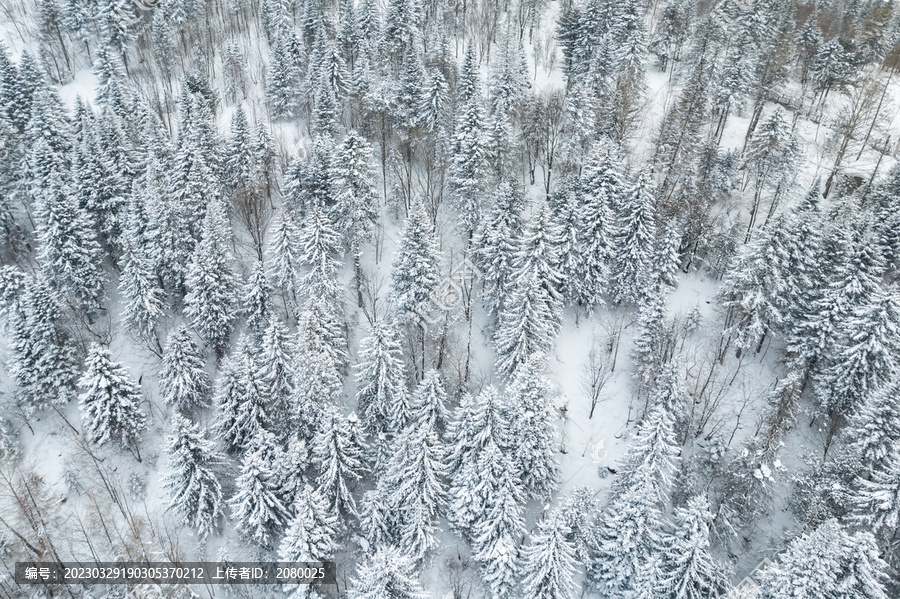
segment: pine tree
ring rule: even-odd
[[[439,544],[435,537],[437,530],[436,521],[446,500],[447,454],[433,421],[426,418],[418,421],[413,421],[398,434],[394,442],[394,451],[386,466],[383,481],[384,486],[391,490],[386,503],[391,507],[393,523],[398,545],[404,553],[418,560],[422,559]]]
[[[640,488],[642,493],[649,494],[652,502],[663,503],[668,495],[678,465],[680,450],[673,431],[673,421],[667,405],[657,404],[649,412],[639,426],[634,439],[621,460],[620,473],[612,486],[613,494],[623,493],[635,488]]]
[[[576,487],[569,495],[562,497],[559,506],[559,515],[568,531],[566,537],[573,546],[578,561],[583,566],[589,565],[591,561],[591,552],[596,542],[595,534],[597,530],[595,519],[600,510],[597,492],[587,487]]]
[[[556,429],[554,425],[553,397],[550,383],[538,368],[526,362],[517,372],[514,380],[509,389],[511,409],[511,427],[516,433],[512,438],[511,454],[515,459],[522,486],[529,496],[535,498],[548,498],[555,489],[558,482],[559,466],[556,457]]]
[[[297,304],[298,300],[299,278],[299,270],[303,254],[300,250],[300,230],[286,211],[282,210],[274,220],[269,239],[268,253],[268,260],[269,274],[273,281],[275,286],[283,295],[285,302]]]
[[[522,230],[521,216],[524,206],[524,199],[521,189],[508,182],[503,182],[498,187],[492,197],[490,210],[479,230],[476,242],[476,261],[481,268],[485,289],[485,306],[493,314],[498,314],[507,294],[517,247],[516,241]]]
[[[285,525],[290,518],[290,513],[279,498],[277,481],[271,468],[257,451],[248,451],[242,459],[240,476],[236,479],[237,493],[228,502],[231,509],[236,529],[262,547],[269,547],[273,537],[279,529]]]
[[[172,419],[172,434],[167,437],[167,446],[166,451],[171,472],[164,477],[164,485],[170,492],[169,508],[180,514],[183,523],[191,528],[202,538],[217,530],[223,516],[222,503],[222,490],[215,470],[222,460],[215,452],[214,444],[203,436],[198,425],[192,423],[175,412]]]
[[[266,274],[266,268],[262,262],[257,262],[250,278],[244,285],[241,294],[241,306],[246,325],[246,329],[253,340],[259,344],[264,333],[269,326],[272,318],[272,308],[271,299],[272,289]]]
[[[294,515],[289,521],[285,535],[280,544],[278,553],[280,561],[289,562],[316,562],[330,559],[339,548],[337,540],[339,529],[338,519],[329,509],[327,500],[321,492],[306,483],[301,492],[297,494],[297,500],[294,504]],[[285,590],[289,590],[287,584]]]
[[[53,173],[46,182],[35,208],[37,225],[36,232],[39,244],[38,257],[47,280],[73,301],[91,311],[98,310],[105,297],[106,276],[102,269],[102,252],[97,240],[88,213],[74,202],[60,176]]]
[[[857,411],[864,398],[887,382],[891,374],[898,366],[900,350],[900,299],[895,289],[889,289],[884,291],[878,290],[867,298],[863,304],[855,308],[850,317],[841,327],[845,340],[837,350],[833,363],[823,372],[817,388],[822,406],[831,413],[842,414],[851,414]]]
[[[359,305],[362,305],[361,288],[362,284],[361,249],[363,243],[369,240],[378,217],[378,203],[375,185],[376,180],[372,167],[372,150],[368,143],[356,133],[350,132],[336,152],[333,174],[336,192],[333,220],[336,228],[353,259],[355,278]]]
[[[863,530],[871,530],[876,537],[885,541],[885,546],[890,546],[900,525],[900,445],[895,441],[890,454],[874,469],[870,480],[862,478],[858,479],[856,488],[850,492],[850,503],[853,508],[852,518]]]
[[[532,537],[530,544],[523,550],[522,561],[520,569],[523,581],[523,599],[574,599],[576,587],[574,577],[577,571],[576,564],[576,548],[569,538],[571,531],[566,525],[564,518],[555,511],[539,523],[537,531]]]
[[[847,531],[834,519],[827,521],[811,532],[802,535],[791,543],[786,551],[780,555],[776,563],[765,569],[759,576],[763,599],[837,599],[841,597],[856,597],[860,599],[888,599],[884,583],[886,565],[880,557],[872,535],[864,531],[853,533]]]
[[[632,352],[641,381],[645,384],[651,383],[666,361],[666,319],[665,298],[657,285],[655,290],[651,291],[641,299],[637,321],[638,325],[638,333],[634,341]]]
[[[317,469],[317,484],[327,499],[332,513],[345,518],[356,515],[356,505],[351,489],[362,476],[365,470],[363,455],[364,448],[361,443],[361,434],[356,430],[358,426],[355,414],[351,414],[351,418],[345,418],[334,406],[326,406],[318,432],[312,442],[312,457]]]
[[[510,450],[512,432],[507,406],[500,398],[495,388],[488,386],[476,397],[468,395],[462,400],[449,434],[451,442],[450,472],[451,476],[449,509],[448,513],[455,527],[471,540],[475,537],[475,528],[478,522],[484,522],[503,494],[505,508],[513,511],[504,512],[504,516],[516,516],[515,506],[520,504],[524,497],[516,479],[516,464]],[[480,546],[485,549],[491,539],[485,538]]]
[[[223,181],[226,187],[233,193],[242,188],[246,188],[254,179],[255,158],[250,126],[242,106],[239,105],[232,116],[231,127],[231,136],[224,148]]]
[[[95,344],[91,349],[86,360],[86,370],[78,384],[83,390],[78,401],[82,416],[82,426],[86,437],[95,444],[102,445],[109,441],[117,441],[126,449],[136,448],[140,433],[146,426],[148,417],[140,410],[139,405],[143,399],[139,386],[133,381],[125,368],[121,364],[113,362],[109,351]]]
[[[8,374],[16,386],[18,402],[27,415],[50,404],[56,405],[64,404],[72,398],[78,371],[75,349],[72,340],[63,327],[61,309],[56,295],[42,278],[31,279],[23,276],[13,278],[9,286],[4,286],[3,295],[10,298],[11,305],[3,309],[6,313],[6,329],[8,333]]]
[[[653,266],[653,250],[656,238],[654,203],[649,175],[642,171],[634,185],[623,198],[620,227],[615,236],[615,244],[618,249],[615,257],[616,271],[614,278],[614,293],[617,301],[637,302],[645,293]]]
[[[494,442],[489,442],[475,457],[475,462],[463,465],[462,471],[470,478],[467,489],[457,485],[455,499],[460,500],[460,492],[473,495],[476,499],[473,512],[473,519],[469,534],[472,546],[474,559],[480,563],[482,578],[489,586],[494,597],[502,598],[510,596],[513,590],[516,572],[519,540],[524,532],[523,506],[524,498],[522,490],[519,485],[512,460]]]
[[[365,428],[375,435],[398,432],[409,420],[409,403],[401,348],[393,327],[383,322],[377,322],[373,326],[368,336],[360,342],[360,361],[356,375],[358,385],[357,396],[358,408],[363,417]]]
[[[330,218],[326,212],[314,207],[308,214],[298,236],[298,245],[301,251],[300,263],[306,270],[299,283],[300,293],[308,298],[320,298],[338,307],[342,301],[338,274],[342,266],[338,258],[339,246],[338,236]],[[335,315],[340,314],[341,310],[335,310]]]
[[[447,407],[447,395],[439,371],[431,368],[425,375],[416,388],[411,399],[411,420],[422,425],[426,425],[436,432],[442,437],[447,429],[450,418],[449,411]]]
[[[698,496],[691,499],[685,507],[675,508],[675,526],[669,541],[666,545],[662,562],[663,572],[660,589],[664,596],[673,599],[704,599],[725,596],[728,586],[727,568],[710,554],[709,525],[712,516],[709,511],[709,504],[705,497]]]
[[[398,315],[403,318],[414,312],[428,300],[431,293],[438,285],[440,276],[438,247],[430,220],[427,216],[423,201],[414,201],[405,224],[391,272],[392,280],[391,297]]]
[[[195,251],[188,269],[186,280],[188,292],[185,298],[185,314],[191,321],[195,328],[221,357],[224,352],[232,326],[235,285],[234,274],[231,269],[233,258],[230,249],[231,230],[222,204],[217,200],[209,205],[204,221],[202,238]]]
[[[559,290],[562,278],[556,267],[558,260],[556,249],[559,237],[558,232],[549,217],[549,211],[546,206],[542,206],[527,227],[515,257],[510,282],[511,292],[500,316],[500,323],[495,336],[495,343],[498,354],[498,368],[510,378],[518,367],[529,359],[536,365],[549,357],[561,324],[561,296]]]
[[[214,395],[214,402],[220,413],[215,426],[218,434],[222,439],[228,452],[241,452],[249,448],[250,442],[269,421],[263,402],[261,390],[255,376],[253,360],[246,347],[241,346],[234,353],[224,361]]]
[[[583,265],[584,258],[581,235],[582,217],[580,213],[581,195],[580,182],[573,177],[567,177],[550,197],[549,203],[551,214],[551,218],[558,231],[559,237],[556,249],[558,257],[557,269],[561,279],[559,289],[565,305],[577,305],[582,295],[581,282],[578,277],[585,269]]]
[[[874,393],[869,394],[859,411],[852,419],[850,425],[852,442],[864,465],[871,466],[884,463],[889,457],[895,440],[900,439],[900,378],[895,371],[891,379],[891,383],[884,386]]]
[[[258,352],[253,356],[254,366],[254,373],[262,404],[268,417],[267,428],[285,438],[292,429],[291,425],[293,418],[291,402],[294,391],[295,370],[293,355],[295,355],[293,339],[279,319],[274,318],[263,333]]]
[[[128,221],[123,239],[123,261],[122,274],[119,284],[119,290],[124,299],[123,318],[129,328],[145,341],[150,341],[156,338],[156,325],[165,314],[165,292],[161,285],[152,254],[153,245],[149,235],[142,231],[143,225],[150,220],[146,204],[134,193],[128,213]]]
[[[163,369],[160,375],[160,384],[163,400],[167,405],[172,406],[185,413],[189,413],[195,408],[208,406],[208,396],[210,389],[210,381],[198,346],[187,327],[181,326],[171,337],[163,357]]]
[[[382,546],[375,549],[372,555],[367,558],[358,568],[357,575],[353,580],[349,595],[350,599],[426,599],[427,595],[417,579],[414,567],[414,561],[394,546]]]
[[[457,103],[459,107],[459,116],[456,128],[452,160],[449,176],[449,186],[457,205],[462,229],[469,239],[477,229],[481,218],[480,209],[480,197],[484,184],[486,165],[482,99],[478,69],[473,46],[470,44],[460,71]]]

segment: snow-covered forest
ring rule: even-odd
[[[0,0],[0,597],[392,599],[886,599],[900,596],[900,83],[900,7],[876,0]],[[16,561],[336,561],[336,586],[18,585],[12,578]]]

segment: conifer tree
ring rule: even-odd
[[[471,239],[481,217],[480,202],[480,195],[483,188],[486,170],[484,121],[480,79],[473,46],[470,44],[460,71],[457,103],[460,107],[455,133],[452,161],[449,177],[449,185],[457,204],[461,227],[465,235]]]
[[[357,394],[358,409],[362,415],[365,428],[373,434],[390,434],[399,431],[409,420],[409,403],[401,348],[393,327],[383,322],[376,322],[367,337],[362,340],[360,348],[360,361],[357,372],[358,389]]]
[[[414,420],[398,434],[394,442],[394,451],[385,468],[383,483],[390,492],[387,502],[392,511],[391,518],[399,547],[406,554],[416,559],[422,559],[433,549],[437,547],[436,533],[438,529],[436,522],[446,500],[447,454],[433,420],[425,418],[419,421]]]
[[[5,327],[8,334],[8,374],[16,386],[18,402],[27,415],[50,404],[64,404],[72,398],[78,371],[75,349],[72,340],[62,325],[61,310],[57,297],[41,277],[31,279],[22,274],[4,282],[3,292],[6,317]]]
[[[411,398],[411,421],[429,426],[433,430],[435,430],[442,438],[449,425],[450,415],[447,406],[447,394],[439,371],[435,369],[430,369],[417,386]]]
[[[372,150],[368,143],[356,133],[350,132],[337,150],[333,175],[336,192],[334,215],[335,228],[341,236],[343,243],[353,258],[355,281],[359,305],[362,305],[362,282],[361,247],[371,236],[374,225],[378,218],[378,202],[374,183],[376,179],[372,167]]]
[[[210,381],[198,346],[187,327],[181,326],[171,337],[163,357],[163,369],[160,375],[160,384],[163,400],[167,405],[172,406],[185,413],[189,413],[195,408],[208,406],[208,396],[210,389]]]
[[[221,487],[215,470],[222,460],[216,453],[212,442],[204,438],[198,426],[175,412],[172,419],[172,434],[167,437],[167,446],[166,451],[171,472],[164,479],[164,484],[170,493],[169,508],[175,511],[181,516],[182,522],[191,528],[202,538],[217,530],[223,515],[222,505],[223,501]]]
[[[35,208],[37,225],[36,232],[39,244],[38,257],[47,280],[75,303],[91,311],[98,309],[105,297],[106,276],[102,269],[102,253],[88,213],[74,202],[59,174],[53,172],[46,182]]]
[[[321,420],[321,425],[312,442],[312,458],[317,470],[317,484],[327,499],[332,513],[345,518],[356,515],[356,503],[351,491],[356,482],[360,480],[365,470],[361,439],[355,414],[351,414],[351,418],[344,417],[334,406],[327,406]]]
[[[548,498],[558,483],[559,467],[556,457],[556,429],[553,422],[554,416],[553,406],[554,400],[549,382],[538,367],[527,362],[519,368],[509,389],[510,399],[511,426],[515,433],[512,437],[511,454],[515,459],[522,486],[530,497],[539,498]]]
[[[273,290],[267,279],[265,265],[261,262],[257,262],[249,280],[245,283],[241,292],[241,308],[246,324],[246,329],[251,337],[257,344],[261,341],[264,333],[270,324],[272,316],[271,294]]]
[[[523,551],[521,566],[523,585],[523,599],[570,599],[575,596],[576,548],[569,538],[571,531],[566,525],[564,518],[555,511],[538,524],[537,532],[532,535],[531,542]]]
[[[271,468],[257,451],[248,451],[242,459],[240,474],[236,480],[237,492],[228,502],[231,509],[236,529],[261,547],[269,547],[274,536],[290,519],[290,513],[278,495],[278,482]]]
[[[533,360],[536,365],[549,357],[561,324],[561,296],[558,290],[563,278],[556,268],[558,257],[555,247],[558,242],[558,231],[549,218],[549,210],[543,205],[534,216],[523,236],[521,244],[515,256],[510,282],[511,290],[500,317],[500,321],[495,337],[495,343],[498,354],[498,367],[505,375],[511,377],[518,367],[527,360]]]
[[[427,595],[417,579],[414,562],[411,558],[403,554],[397,547],[387,545],[378,547],[359,567],[356,576],[352,581],[351,589],[348,596],[352,599],[426,599]]]
[[[280,544],[278,553],[280,561],[291,562],[316,562],[330,559],[339,547],[337,540],[339,528],[338,519],[329,509],[327,500],[321,492],[306,483],[293,505],[294,514],[288,524],[285,535]]]
[[[86,437],[95,444],[102,445],[109,441],[118,441],[125,449],[135,449],[141,432],[146,427],[147,417],[140,409],[139,405],[143,399],[139,386],[133,381],[125,368],[120,364],[113,362],[109,351],[95,344],[91,349],[86,360],[86,369],[78,385],[83,389],[79,401],[79,406],[82,416],[82,426]]]
[[[835,519],[827,521],[814,530],[795,539],[773,565],[763,571],[759,577],[763,599],[789,599],[855,597],[862,599],[887,599],[888,595],[883,583],[886,565],[880,557],[871,533],[863,531],[851,533],[844,529]]]
[[[895,441],[890,454],[873,471],[870,479],[859,478],[856,488],[849,492],[850,503],[853,509],[852,518],[863,530],[869,530],[889,548],[900,525],[900,445]]]
[[[476,251],[476,262],[481,267],[485,290],[485,307],[493,314],[498,315],[507,294],[517,248],[516,240],[522,232],[521,214],[524,208],[524,200],[521,190],[509,182],[502,182],[492,196],[490,209],[478,233]]]
[[[274,219],[269,240],[267,264],[269,268],[269,274],[275,286],[283,295],[285,302],[294,304],[298,303],[299,271],[303,255],[300,250],[300,231],[287,211],[283,210]]]
[[[708,501],[702,495],[691,499],[685,507],[675,508],[675,527],[665,548],[662,560],[663,575],[660,584],[660,592],[673,599],[698,599],[725,596],[728,585],[727,568],[710,554],[709,525],[712,516],[709,511]]]
[[[185,298],[185,313],[201,336],[209,343],[219,356],[223,354],[232,328],[233,310],[236,288],[232,266],[233,258],[230,248],[231,229],[221,202],[216,200],[209,205],[204,221],[202,238],[195,250],[188,269],[186,280],[188,292]]]
[[[644,295],[653,266],[652,260],[656,234],[654,203],[649,176],[642,171],[633,187],[624,195],[621,211],[621,224],[615,236],[617,251],[615,258],[616,272],[614,276],[614,293],[617,301],[637,302]]]
[[[406,221],[392,269],[392,278],[391,295],[397,314],[402,318],[406,317],[426,302],[439,281],[439,253],[431,222],[427,215],[422,201],[414,201]]]
[[[254,374],[262,403],[268,417],[267,428],[283,438],[287,437],[293,417],[291,406],[291,399],[294,392],[295,368],[292,356],[295,355],[293,339],[279,319],[273,318],[263,334],[258,351],[254,354]]]
[[[894,373],[889,384],[885,385],[875,392],[868,395],[858,413],[853,416],[850,425],[850,433],[853,445],[865,466],[872,466],[885,462],[890,455],[895,440],[900,439],[900,378]]]
[[[215,426],[229,453],[241,452],[249,448],[250,442],[269,421],[263,401],[258,381],[256,380],[253,360],[246,347],[241,346],[230,356],[224,360],[219,379],[216,386],[214,401],[220,413]]]

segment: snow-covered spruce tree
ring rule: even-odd
[[[186,316],[190,319],[194,327],[210,345],[219,357],[223,355],[233,325],[236,284],[232,266],[234,260],[231,250],[231,230],[222,202],[214,199],[207,207],[203,225],[202,237],[195,250],[186,276],[187,294],[184,299]]]
[[[188,414],[195,408],[208,406],[208,395],[210,391],[210,382],[200,350],[192,335],[186,326],[181,326],[171,336],[163,357],[163,368],[160,374],[160,388],[164,403]]]
[[[878,289],[853,310],[849,318],[840,325],[842,342],[837,349],[832,362],[822,374],[816,389],[823,409],[832,415],[846,416],[856,412],[867,395],[878,390],[897,368],[900,355],[900,295],[894,287],[884,290]]]
[[[539,523],[536,531],[532,536],[529,545],[523,549],[520,570],[523,585],[521,598],[526,599],[571,599],[575,597],[576,585],[574,579],[577,572],[577,556],[575,544],[570,540],[571,532],[561,514],[554,511]]]
[[[509,282],[518,246],[516,241],[521,234],[522,228],[522,214],[525,203],[523,192],[517,185],[507,181],[500,183],[492,196],[489,210],[479,228],[476,240],[475,261],[481,269],[485,289],[484,296],[484,304],[491,314],[498,316],[509,291]]]
[[[294,380],[294,393],[292,399],[292,416],[303,430],[311,434],[316,431],[318,415],[322,411],[317,407],[324,403],[338,401],[342,392],[347,361],[347,345],[343,325],[334,314],[336,307],[329,304],[325,298],[316,297],[310,299],[300,316],[299,329],[299,352]]]
[[[894,372],[891,377],[891,382],[868,396],[858,412],[852,417],[849,433],[854,447],[862,461],[864,466],[871,467],[885,462],[891,454],[893,444],[900,438],[900,374]]]
[[[223,505],[222,491],[216,470],[222,461],[215,451],[214,443],[205,438],[198,425],[191,422],[176,412],[172,418],[172,433],[168,435],[166,452],[170,471],[164,478],[164,484],[169,492],[169,509],[173,510],[181,516],[182,522],[191,528],[202,538],[218,530],[223,514]]]
[[[674,528],[668,536],[663,552],[662,563],[663,572],[659,591],[666,597],[673,599],[710,599],[724,596],[728,588],[728,568],[713,557],[710,552],[710,534],[709,525],[712,518],[706,498],[702,496],[696,496],[689,500],[686,506],[675,508]]]
[[[426,599],[428,596],[417,579],[414,561],[394,546],[380,546],[358,567],[357,574],[352,583],[349,593],[350,599]]]
[[[413,420],[395,437],[393,453],[386,466],[382,478],[385,488],[390,489],[387,502],[391,509],[390,518],[395,531],[396,543],[404,553],[420,561],[439,544],[435,534],[440,530],[435,523],[446,501],[447,452],[436,428],[436,422],[426,415],[421,420]]]
[[[683,440],[688,436],[689,419],[688,408],[692,400],[687,391],[684,366],[679,358],[663,366],[656,380],[656,384],[649,397],[650,406],[662,405],[671,417],[676,440]]]
[[[485,181],[487,169],[483,111],[479,69],[476,60],[474,46],[470,44],[460,69],[457,100],[459,114],[454,136],[452,160],[449,176],[449,186],[456,203],[459,216],[461,229],[466,237],[471,239],[478,226],[481,216],[480,197]]]
[[[361,341],[359,354],[360,358],[356,375],[358,384],[357,399],[359,411],[362,415],[365,428],[374,435],[397,433],[408,422],[410,409],[401,349],[394,327],[384,322],[375,322],[368,336]]]
[[[286,210],[282,210],[277,215],[270,230],[267,261],[270,276],[276,289],[281,292],[283,300],[287,306],[298,304],[299,272],[303,254],[300,250],[300,230]]]
[[[595,534],[597,531],[596,518],[600,511],[600,504],[597,498],[598,492],[590,488],[582,486],[576,488],[569,494],[561,498],[559,505],[559,518],[563,519],[565,525],[569,532],[566,537],[574,548],[577,561],[582,568],[586,568],[591,562],[591,552],[596,542]]]
[[[319,430],[312,441],[312,459],[317,471],[316,482],[328,501],[331,512],[343,518],[345,522],[351,516],[356,517],[356,503],[351,490],[362,477],[366,469],[363,455],[365,448],[362,444],[362,436],[355,413],[346,418],[333,406],[326,406],[322,415]]]
[[[230,131],[230,136],[223,149],[223,164],[222,177],[225,188],[235,194],[239,189],[248,187],[254,177],[255,156],[250,126],[243,107],[239,104],[232,116]]]
[[[639,379],[644,385],[652,383],[655,377],[667,360],[669,348],[667,343],[665,297],[660,285],[655,285],[640,300],[638,319],[638,333],[635,338],[632,353]]]
[[[221,372],[214,394],[214,402],[218,409],[219,415],[215,425],[217,433],[223,441],[226,450],[233,453],[242,452],[249,449],[250,442],[269,421],[263,401],[259,384],[256,378],[253,360],[246,346],[241,343],[234,353],[223,361]]]
[[[353,258],[355,282],[359,305],[362,306],[362,282],[361,249],[363,244],[370,239],[379,215],[379,206],[375,184],[376,179],[372,164],[372,148],[360,135],[350,132],[336,151],[332,175],[336,192],[333,216],[335,227],[342,239],[343,244]]]
[[[261,343],[264,334],[270,324],[273,309],[271,300],[272,288],[268,280],[263,262],[257,262],[249,279],[244,285],[241,291],[241,312],[244,318],[246,331],[255,344]]]
[[[439,264],[440,254],[431,221],[425,210],[424,201],[414,201],[407,217],[391,271],[391,300],[398,316],[402,319],[408,317],[427,301],[431,293],[439,283],[440,275]]]
[[[236,481],[237,493],[228,501],[237,530],[262,547],[269,547],[274,537],[290,519],[290,513],[278,494],[278,482],[269,464],[265,463],[260,453],[251,449],[242,458],[240,474]]]
[[[662,574],[652,566],[658,566],[663,546],[663,515],[653,489],[641,484],[635,484],[618,493],[599,517],[592,562],[588,569],[588,579],[595,588],[609,596],[654,596],[635,593],[642,587],[654,590],[659,581],[653,579]]]
[[[639,426],[634,438],[621,461],[621,472],[612,486],[613,493],[621,493],[637,485],[645,485],[642,490],[651,493],[653,501],[664,502],[668,495],[679,460],[680,450],[673,429],[673,419],[668,407],[662,404],[654,405]]]
[[[89,213],[77,204],[68,191],[60,174],[52,173],[44,184],[35,205],[36,233],[39,245],[38,256],[45,278],[69,300],[91,312],[99,309],[105,297],[106,276],[102,269],[103,256]]]
[[[125,367],[112,361],[109,350],[95,344],[91,348],[86,361],[86,369],[78,384],[83,390],[78,401],[82,419],[82,428],[85,435],[93,444],[102,445],[109,441],[118,441],[125,449],[136,449],[141,431],[146,428],[147,418],[139,406],[143,399],[140,388],[131,378]]]
[[[558,239],[558,231],[551,221],[548,208],[543,204],[527,227],[515,256],[509,283],[511,289],[500,316],[500,322],[495,335],[495,345],[498,355],[497,368],[510,378],[519,366],[529,360],[536,365],[550,357],[561,323],[562,300],[559,288],[563,278],[556,268],[558,257],[556,250]]]
[[[580,282],[577,277],[584,269],[583,264],[584,256],[580,233],[582,221],[580,212],[581,196],[580,181],[574,177],[565,177],[548,201],[552,219],[558,231],[558,237],[556,251],[558,258],[557,269],[561,278],[559,289],[564,305],[576,305],[581,295]]]
[[[479,562],[482,578],[491,590],[492,596],[502,599],[513,595],[517,571],[518,545],[525,530],[523,514],[524,508],[524,494],[520,486],[514,464],[507,454],[490,439],[476,455],[472,455],[476,461],[462,465],[461,475],[457,477],[451,510],[458,506],[464,493],[475,499],[471,505],[472,523],[467,534],[472,546],[474,559]]]
[[[119,290],[124,302],[123,318],[127,326],[146,342],[156,339],[156,325],[165,314],[166,308],[166,296],[156,269],[156,264],[153,254],[154,243],[147,225],[152,217],[149,211],[154,202],[161,200],[148,196],[159,189],[145,183],[152,178],[146,174],[144,178],[135,183],[124,233],[122,237],[123,248],[122,273],[119,283]]]
[[[614,284],[614,296],[617,302],[638,302],[646,292],[653,268],[653,249],[656,242],[655,203],[650,175],[641,171],[635,183],[623,196],[619,227],[614,237],[615,254],[613,261],[615,265]]]
[[[340,246],[339,237],[327,212],[313,207],[306,215],[297,240],[300,251],[299,263],[305,271],[299,282],[299,293],[309,301],[320,298],[335,306],[335,316],[342,313],[342,302],[340,285],[337,279],[342,264],[338,258]]]
[[[317,489],[305,483],[293,505],[293,514],[278,550],[279,559],[286,562],[303,561],[315,562],[330,559],[339,548],[337,540],[339,531],[339,522],[337,517],[329,508],[327,498]]]
[[[73,341],[62,325],[62,316],[58,298],[41,276],[31,279],[17,269],[2,280],[3,309],[0,313],[6,313],[5,330],[8,336],[8,373],[16,387],[18,404],[27,415],[50,404],[56,405],[63,404],[72,399],[78,372],[76,353]]]
[[[514,458],[523,488],[528,496],[534,498],[548,498],[557,487],[559,474],[556,439],[557,433],[554,421],[556,415],[554,410],[555,398],[550,382],[537,366],[526,361],[516,372],[513,381],[508,390],[509,400],[510,426],[515,433],[510,438],[510,453]]]
[[[832,519],[794,540],[776,562],[762,572],[758,579],[761,584],[763,599],[827,599],[843,597],[855,597],[861,599],[888,599],[884,584],[886,566],[881,558],[871,533],[863,531],[852,533],[843,528],[836,520]]]
[[[431,368],[424,376],[414,391],[411,400],[411,422],[425,423],[439,434],[442,439],[449,424],[450,416],[447,406],[447,394],[439,371]]]
[[[876,537],[884,542],[884,547],[890,548],[900,526],[900,443],[895,442],[890,455],[872,472],[871,479],[858,479],[856,488],[850,491],[850,503],[853,508],[852,519],[864,530],[870,530]]]
[[[624,185],[618,162],[613,155],[611,147],[606,144],[598,144],[593,151],[591,157],[582,174],[582,190],[580,210],[581,229],[578,234],[582,244],[583,257],[580,270],[571,277],[579,282],[578,302],[587,307],[602,303],[610,273],[611,259],[613,255],[613,241],[615,230],[615,212],[620,203]]]
[[[282,322],[276,316],[270,323],[263,334],[258,351],[253,355],[254,371],[252,375],[255,379],[262,404],[268,417],[266,424],[268,429],[282,438],[287,438],[292,428],[293,417],[292,410],[292,397],[294,392],[295,368],[293,356],[296,354],[294,341]]]

